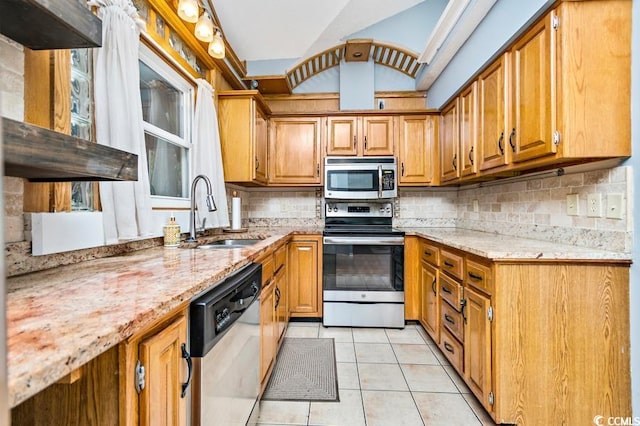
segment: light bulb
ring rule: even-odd
[[[204,12],[199,19],[196,24],[195,29],[195,37],[204,42],[212,42],[214,34],[213,24],[207,12]]]
[[[223,59],[225,56],[225,46],[220,31],[216,31],[215,36],[214,34],[213,39],[210,43],[208,47],[208,53],[214,58],[219,59]]]
[[[177,12],[179,17],[184,20],[191,23],[196,23],[198,20],[199,12],[199,8],[196,0],[180,0],[178,6]]]

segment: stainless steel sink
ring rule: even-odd
[[[233,248],[237,248],[246,247],[257,243],[263,240],[260,239],[226,239],[222,240],[219,240],[197,246],[197,248],[202,249],[214,249]]]

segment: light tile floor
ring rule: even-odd
[[[334,338],[335,345],[340,402],[304,402],[260,401],[259,425],[387,426],[414,425],[472,426],[495,425],[476,399],[420,325],[407,325],[404,329],[326,328],[318,323],[293,322],[289,324],[286,337]]]

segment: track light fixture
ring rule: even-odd
[[[185,21],[196,24],[194,32],[196,38],[201,41],[209,43],[208,52],[211,56],[217,59],[223,59],[225,56],[225,46],[221,29],[213,24],[211,16],[206,7],[197,0],[179,0],[177,11],[179,17]],[[204,9],[200,15],[200,8]]]

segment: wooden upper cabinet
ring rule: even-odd
[[[442,111],[440,130],[440,179],[442,183],[459,178],[459,158],[458,154],[459,146],[459,132],[458,119],[459,103],[457,98]]]
[[[461,177],[472,175],[476,173],[477,169],[477,123],[477,84],[475,81],[460,95],[459,110],[459,124],[460,164],[461,168],[460,173]]]
[[[328,116],[327,121],[327,155],[341,155],[348,156],[352,155],[365,156],[385,156],[394,154],[394,123],[393,116]]]
[[[269,184],[300,185],[318,185],[322,184],[321,171],[321,151],[322,117],[292,117],[282,118],[271,118],[269,145]]]
[[[223,91],[218,94],[218,115],[221,147],[225,177],[225,181],[237,183],[266,183],[268,166],[267,153],[267,114],[270,112],[258,92],[250,90],[238,90],[236,91]]]
[[[358,151],[358,121],[357,117],[343,116],[327,117],[327,155],[346,156],[356,155]]]
[[[508,54],[504,54],[497,60],[478,77],[478,138],[477,145],[478,149],[479,167],[481,171],[505,165],[510,157],[510,151],[505,151],[505,143],[507,135],[505,110],[507,99],[507,92],[505,88]]]
[[[511,124],[509,134],[504,136],[508,142],[506,149],[511,149],[513,162],[519,162],[555,153],[556,146],[553,142],[552,109],[554,101],[551,88],[554,83],[555,76],[551,72],[553,59],[552,54],[552,44],[555,37],[554,23],[554,14],[552,13],[536,24],[522,37],[515,44],[511,50],[512,101],[511,106]]]
[[[362,121],[363,147],[362,155],[367,156],[385,156],[394,154],[394,141],[393,116],[363,116]]]
[[[398,117],[398,146],[399,178],[399,184],[404,186],[433,184],[435,180],[435,157],[437,138],[438,117],[430,115],[408,115]]]

